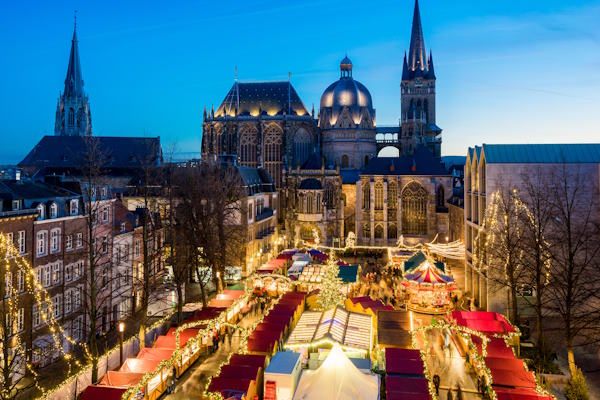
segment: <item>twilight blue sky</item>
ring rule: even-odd
[[[0,152],[0,164],[19,161],[44,134],[53,134],[55,106],[65,77],[73,25],[73,10],[78,9],[78,32],[85,88],[90,98],[94,135],[160,136],[164,147],[174,142],[179,151],[200,151],[202,109],[204,105],[217,107],[233,83],[234,67],[238,67],[240,80],[284,80],[291,70],[293,83],[308,109],[319,101],[322,90],[339,77],[338,63],[347,51],[354,64],[354,76],[370,89],[380,125],[397,124],[400,106],[399,91],[402,57],[409,41],[414,0],[370,1],[273,0],[192,2],[144,1],[22,1],[2,2],[0,14],[0,137],[4,139]],[[600,1],[529,0],[525,1],[464,1],[420,0],[421,12],[427,50],[432,47],[437,77],[437,122],[443,129],[443,155],[465,155],[467,146],[488,142],[599,142],[600,134]]]

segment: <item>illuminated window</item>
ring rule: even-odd
[[[383,185],[380,181],[375,184],[375,209],[378,210],[383,210]]]
[[[406,186],[402,192],[402,233],[410,235],[427,235],[427,193],[421,184],[413,181]]]
[[[257,130],[253,127],[244,127],[240,136],[240,164],[252,167],[257,167]]]
[[[282,130],[276,125],[272,124],[265,130],[264,137],[264,155],[265,167],[269,173],[274,182],[277,187],[280,187],[281,181],[281,173],[282,163],[281,150],[283,142],[282,141]]]
[[[311,136],[304,128],[300,128],[294,135],[294,158],[293,167],[300,166],[307,160],[310,155],[311,151]]]
[[[368,182],[366,182],[364,187],[363,190],[363,209],[365,210],[369,210],[370,208],[370,183]]]

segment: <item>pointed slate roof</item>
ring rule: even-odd
[[[415,5],[412,26],[411,39],[410,43],[408,64],[411,70],[415,71],[416,69],[425,70],[427,57],[425,49],[425,44],[422,29],[418,0],[416,0]]]
[[[220,117],[237,115],[242,116],[256,116],[260,115],[275,116],[279,116],[285,114],[293,116],[308,116],[310,115],[290,81],[278,82],[262,82],[242,83],[236,81],[215,113],[215,117]]]
[[[84,97],[83,86],[83,81],[80,63],[76,25],[75,26],[73,34],[68,66],[65,82],[64,96],[69,97]]]
[[[421,77],[427,79],[435,80],[435,75],[433,67],[433,61],[431,52],[430,50],[429,59],[426,51],[418,1],[416,0],[413,17],[411,36],[408,58],[406,58],[406,53],[403,67],[402,80],[408,80]]]

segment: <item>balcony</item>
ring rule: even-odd
[[[12,217],[30,215],[34,215],[38,213],[37,209],[22,209],[18,210],[6,211],[1,211],[0,213],[0,217]]]
[[[274,213],[273,209],[268,207],[264,207],[261,213],[256,215],[255,220],[257,222],[264,220],[274,215]]]
[[[262,239],[274,233],[276,228],[274,227],[268,227],[257,232],[255,237],[258,241],[258,239]]]

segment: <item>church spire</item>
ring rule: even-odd
[[[65,80],[65,88],[64,93],[66,97],[81,97],[84,95],[83,90],[83,82],[80,63],[78,46],[77,31],[77,23],[75,18],[71,48],[67,72]]]
[[[414,14],[413,17],[411,37],[410,43],[408,64],[411,70],[414,71],[418,69],[422,71],[426,70],[426,60],[427,56],[426,53],[419,8],[418,0],[415,0]]]
[[[91,113],[88,98],[83,89],[84,84],[82,76],[79,54],[77,34],[77,28],[76,11],[69,59],[66,77],[64,83],[64,90],[60,97],[57,105],[55,121],[55,135],[82,136],[87,136],[91,135]]]

